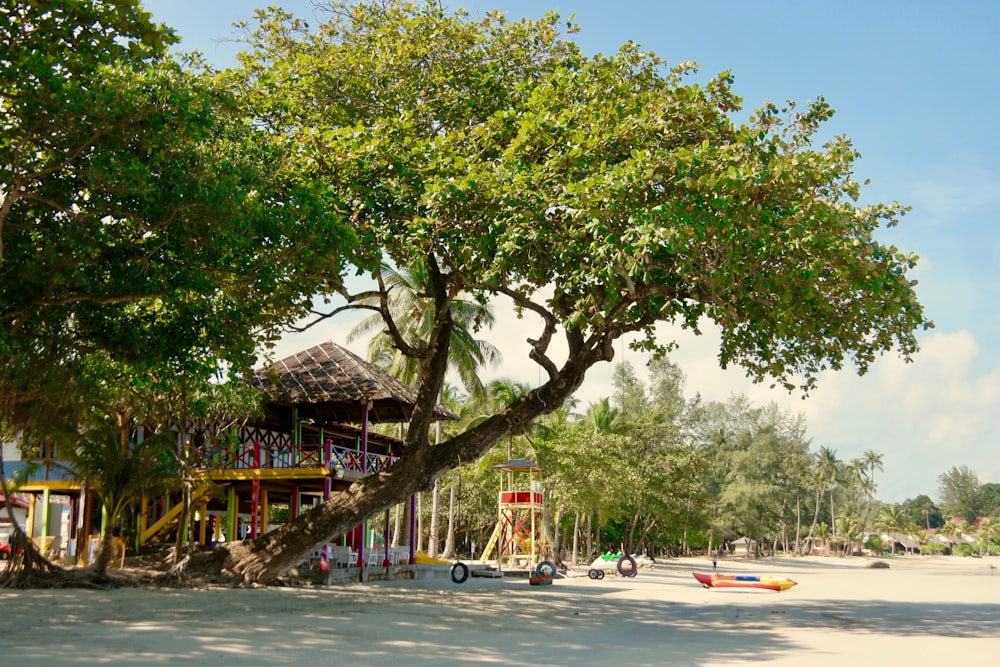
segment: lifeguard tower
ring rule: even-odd
[[[502,569],[506,561],[510,566],[525,567],[532,571],[541,558],[544,501],[541,480],[542,467],[525,458],[516,458],[493,467],[503,473],[498,505],[498,523],[481,557],[482,562],[489,559],[495,546],[498,569]]]

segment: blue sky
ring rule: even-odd
[[[574,38],[585,51],[610,53],[630,39],[674,63],[691,60],[701,65],[700,79],[729,68],[747,108],[790,99],[803,103],[822,95],[837,111],[826,132],[849,135],[862,155],[855,172],[855,180],[871,179],[864,201],[900,201],[914,208],[897,227],[880,234],[883,240],[922,257],[913,277],[919,279],[918,295],[937,328],[921,335],[922,349],[912,364],[903,364],[893,355],[882,358],[864,378],[845,371],[823,375],[819,389],[806,399],[746,382],[740,370],[719,371],[715,359],[717,339],[710,332],[699,338],[679,335],[680,349],[671,356],[687,373],[687,391],[715,401],[743,392],[759,404],[773,401],[805,415],[813,447],[830,446],[845,462],[871,448],[884,454],[885,471],[877,477],[880,499],[895,503],[922,493],[938,498],[937,476],[953,466],[969,465],[984,482],[1000,482],[1000,353],[1000,232],[996,219],[1000,206],[1000,136],[995,129],[998,102],[997,69],[1000,64],[1000,3],[978,1],[848,0],[837,3],[774,0],[699,2],[664,0],[465,1],[444,3],[449,9],[463,7],[475,15],[494,8],[514,17],[537,17],[552,8],[582,28]],[[274,3],[306,19],[314,16],[311,0],[144,0],[155,19],[179,30],[183,49],[198,50],[219,67],[231,64],[234,51],[232,21],[251,18],[254,7]],[[523,336],[503,335],[523,327],[502,322],[488,337],[504,351],[503,377],[534,383],[538,371],[527,359]],[[350,321],[287,339],[278,352],[291,353],[327,338],[342,341]],[[594,370],[577,396],[583,405],[609,394],[610,364]],[[623,357],[641,370],[646,359],[626,350]]]

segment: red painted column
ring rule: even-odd
[[[259,506],[258,508],[260,493],[260,479],[255,477],[252,481],[251,506],[251,528],[250,535],[251,539],[255,539],[258,535]],[[253,443],[253,465],[254,469],[260,469],[260,444],[258,440]]]

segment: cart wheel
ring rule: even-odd
[[[468,566],[461,562],[457,562],[452,565],[450,572],[450,576],[452,581],[457,584],[461,584],[467,580],[469,576],[469,570]]]
[[[597,577],[595,577],[599,580],[601,580],[606,577],[605,576],[605,571],[603,570],[597,570]]]
[[[556,575],[557,571],[556,566],[550,561],[546,560],[539,563],[536,568],[535,572],[536,576],[543,577],[552,577]]]
[[[593,580],[600,579],[603,572],[599,570],[595,569],[590,569],[588,572],[588,577]]]
[[[637,573],[637,563],[633,557],[626,555],[619,559],[617,566],[617,570],[620,575],[626,577],[634,577]],[[629,567],[622,567],[627,562]]]

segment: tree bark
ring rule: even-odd
[[[573,531],[572,552],[571,563],[576,566],[579,562],[579,548],[580,512],[576,511],[575,515]]]
[[[440,500],[441,482],[439,476],[435,481],[432,493],[432,502],[430,524],[429,528],[428,549],[427,553],[431,558],[436,558],[439,552],[439,533],[440,511]]]
[[[445,558],[455,558],[455,514],[456,492],[456,488],[453,484],[450,488],[449,511],[447,532],[443,554]]]

